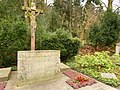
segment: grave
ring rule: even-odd
[[[55,78],[59,75],[60,71],[60,68],[58,66],[60,62],[60,51],[58,50],[35,50],[35,33],[37,25],[36,20],[36,18],[40,12],[41,14],[43,13],[42,10],[36,8],[36,2],[35,4],[34,0],[31,0],[30,5],[27,0],[24,0],[24,6],[22,8],[25,12],[25,17],[28,18],[29,21],[28,22],[30,26],[31,36],[31,51],[18,51],[18,58],[17,73],[18,71],[17,80],[17,86],[21,86],[35,84],[38,82],[42,82],[48,80],[50,80]],[[29,16],[28,14],[29,12]]]
[[[7,81],[9,78],[11,70],[11,68],[1,68],[0,71],[0,82]]]
[[[69,77],[61,73],[60,72],[60,77],[53,80],[48,81],[46,82],[38,83],[33,85],[29,85],[22,87],[16,87],[15,82],[16,84],[16,78],[17,72],[15,71],[11,73],[11,76],[7,84],[7,85],[4,90],[119,90],[117,89],[116,89],[110,86],[105,84],[98,81],[96,81],[98,82],[92,85],[86,86],[78,89],[74,89],[69,85],[65,82],[70,79]]]
[[[35,34],[37,26],[36,18],[39,14],[43,14],[43,10],[39,9],[37,9],[36,4],[34,1],[35,0],[31,0],[31,2],[28,2],[28,0],[24,0],[24,6],[22,6],[22,10],[25,11],[25,17],[28,24],[30,28],[31,36],[31,51],[18,51],[18,56],[17,73],[17,85],[18,87],[21,86],[35,84],[38,82],[41,82],[53,79],[58,77],[61,70],[62,71],[69,69],[69,67],[61,63],[60,62],[60,51],[58,50],[35,50]]]
[[[29,85],[34,84],[38,82],[42,82],[44,81],[53,79],[57,77],[58,75],[59,77],[60,69],[58,66],[60,63],[60,51],[58,50],[37,50],[39,51],[35,50],[37,51],[19,51],[18,54],[18,71],[17,69],[18,73],[17,78],[18,79],[17,84],[17,86]]]

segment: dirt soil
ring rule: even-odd
[[[91,45],[84,45],[83,47],[79,49],[79,53],[80,55],[93,54],[96,52],[109,51],[110,53],[108,54],[112,55],[116,52],[115,51],[114,47],[102,46],[98,46],[100,47],[95,48],[95,46]]]

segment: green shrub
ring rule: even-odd
[[[50,34],[50,33],[45,35],[47,36],[45,38],[44,36],[41,42],[41,45],[39,45],[40,47],[39,48],[43,50],[60,50],[61,52],[61,60],[66,60],[66,59],[71,57],[77,54],[78,51],[80,46],[80,42],[78,38],[72,38],[71,34],[68,32],[64,30],[60,29],[59,29],[55,32]]]
[[[120,23],[120,16],[112,12],[108,11],[106,11],[100,20],[100,21],[99,23],[95,23],[91,28],[90,30],[89,37],[90,42],[97,46],[98,45],[110,45],[114,43],[119,39],[120,31],[120,25],[119,27]]]
[[[120,73],[120,67],[118,66],[116,66],[115,62],[114,64],[115,61],[120,62],[120,56],[118,60],[118,56],[115,56],[111,57],[107,54],[109,53],[103,52],[97,52],[93,55],[77,56],[75,56],[74,61],[73,59],[71,63],[71,61],[66,63],[68,65],[72,68],[80,72],[96,79],[102,82],[112,86],[116,86],[120,85],[120,76],[119,71]],[[115,73],[118,79],[108,78],[106,78],[102,77],[100,73],[102,72],[103,73]]]
[[[19,20],[15,21],[7,20],[3,19],[5,20],[1,20],[0,23],[0,67],[6,67],[16,65],[17,57],[17,51],[27,49],[28,47],[28,37],[26,24],[23,21]]]

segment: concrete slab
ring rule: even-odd
[[[0,82],[6,81],[10,78],[9,77],[11,71],[11,68],[1,68],[0,71]]]
[[[112,87],[107,85],[100,82],[97,82],[97,83],[90,86],[83,87],[78,89],[74,89],[66,83],[66,80],[70,79],[69,78],[63,74],[61,73],[60,75],[62,76],[58,78],[47,82],[44,82],[32,85],[21,87],[19,87],[15,86],[16,80],[17,72],[12,72],[11,77],[10,75],[10,80],[9,80],[5,89],[6,90],[118,90]]]
[[[61,69],[59,70],[62,71],[62,72],[66,70],[71,69],[71,68],[63,63],[59,63],[57,66]]]

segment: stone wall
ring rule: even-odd
[[[60,70],[57,66],[58,63],[59,65],[60,61],[60,51],[58,50],[41,50],[37,51],[18,51],[18,73],[17,77],[18,81],[18,86],[22,86],[23,85],[36,83],[36,82],[49,80],[53,78],[55,78],[55,77],[60,71]]]

